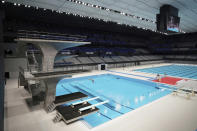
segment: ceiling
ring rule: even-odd
[[[45,9],[49,9],[57,11],[70,13],[75,14],[77,14],[81,16],[86,16],[101,19],[108,21],[112,21],[116,22],[120,24],[125,24],[133,26],[135,26],[146,29],[156,30],[156,16],[159,12],[159,8],[164,4],[169,4],[179,9],[179,17],[181,17],[180,25],[180,29],[185,32],[197,32],[197,0],[4,0],[9,2],[16,3],[16,7],[19,4],[28,5]],[[117,13],[117,11],[121,12],[123,13]],[[125,13],[127,14],[129,15],[125,15]]]

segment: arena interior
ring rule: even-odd
[[[0,7],[0,123],[0,131],[111,131],[197,131],[197,21],[197,0],[145,0],[0,0]]]

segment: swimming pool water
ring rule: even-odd
[[[197,66],[187,65],[169,65],[165,66],[155,67],[150,68],[138,69],[134,71],[137,71],[149,73],[162,74],[164,74],[165,73],[170,76],[180,77],[187,78],[197,79]]]
[[[57,86],[56,92],[56,96],[67,94],[79,91],[88,95],[89,98],[99,96],[99,99],[94,100],[89,103],[94,104],[107,100],[109,100],[109,102],[103,105],[99,106],[98,105],[99,111],[98,113],[91,114],[83,118],[83,120],[87,122],[90,126],[91,127],[95,127],[106,122],[111,120],[126,113],[136,109],[161,97],[166,95],[170,93],[170,91],[169,90],[154,88],[156,87],[156,83],[152,82],[135,79],[125,77],[116,75],[108,74],[101,74],[103,75],[98,75],[76,78],[68,79],[64,79],[59,82]],[[170,88],[164,85],[159,85],[165,88]]]

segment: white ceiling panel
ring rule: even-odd
[[[197,32],[197,0],[78,0],[78,1],[107,8],[126,13],[128,14],[137,16],[151,20],[156,21],[156,16],[159,12],[159,8],[164,4],[169,4],[179,9],[179,15],[181,18],[180,26],[181,30],[188,32]],[[102,9],[92,7],[77,3],[67,0],[5,0],[14,3],[18,3],[31,6],[55,10],[59,11],[68,12],[79,15],[91,17],[117,22],[123,24],[127,24],[133,26],[137,26],[154,30],[156,30],[156,24],[151,22],[147,22],[147,21],[134,18],[130,16],[120,15],[122,14],[111,12],[113,11],[100,10]]]

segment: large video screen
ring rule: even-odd
[[[175,32],[179,32],[179,26],[180,18],[179,17],[169,16],[168,15],[167,24],[167,30],[170,31]]]

